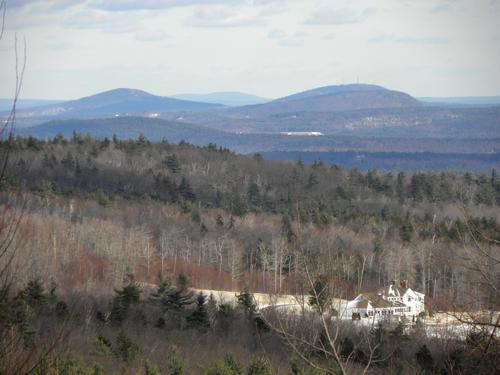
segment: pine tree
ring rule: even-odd
[[[42,160],[42,164],[44,167],[52,169],[55,166],[53,166],[50,158],[48,154],[46,152],[43,156]]]
[[[124,361],[129,362],[133,361],[136,357],[139,352],[139,347],[132,341],[124,330],[121,330],[117,337],[116,348],[116,356]]]
[[[354,351],[354,345],[352,341],[349,337],[345,337],[340,343],[340,356],[345,360],[346,360],[351,356]]]
[[[143,133],[140,133],[137,139],[136,144],[140,146],[144,146],[149,144],[149,142],[148,140]]]
[[[223,360],[218,360],[211,364],[205,373],[205,375],[243,375],[243,370],[232,354],[227,354]]]
[[[37,279],[28,282],[28,283],[24,290],[20,293],[19,297],[23,299],[29,306],[35,309],[41,308],[46,305],[48,300],[48,296],[41,280],[37,278]]]
[[[403,242],[411,242],[413,234],[413,226],[410,220],[410,219],[409,215],[407,215],[400,227],[400,232],[399,230],[400,237]]]
[[[108,137],[104,137],[104,138],[101,143],[100,146],[101,149],[107,149],[110,145],[110,141]]]
[[[304,162],[302,156],[299,156],[298,160],[297,158],[297,166],[301,169],[305,168],[304,167]]]
[[[184,200],[189,201],[195,201],[196,197],[194,193],[191,188],[190,184],[189,183],[185,177],[183,177],[180,184],[178,188],[179,193]]]
[[[193,293],[187,289],[187,287],[180,283],[178,283],[177,287],[173,294],[171,295],[170,302],[173,309],[178,311],[183,310],[187,306],[191,305],[193,302]],[[185,275],[181,274],[178,279],[181,279]]]
[[[178,312],[184,310],[185,307],[191,305],[193,302],[193,293],[188,290],[188,279],[183,273],[179,274],[176,287],[171,289],[164,296],[161,300],[161,304],[165,311],[170,311],[170,310]]]
[[[296,238],[296,236],[294,232],[291,220],[289,216],[290,215],[285,214],[282,218],[282,223],[281,232],[283,236],[287,239],[288,243],[293,243]]]
[[[165,164],[170,171],[175,174],[180,173],[181,169],[180,165],[177,158],[176,154],[174,154],[167,156],[167,158],[165,160]]]
[[[95,354],[103,356],[107,356],[112,354],[113,351],[111,342],[105,337],[101,335],[99,335],[94,342],[94,348]]]
[[[318,178],[314,172],[311,172],[308,178],[308,182],[306,186],[306,189],[310,189],[319,184]]]
[[[172,347],[169,352],[167,357],[168,365],[167,363],[168,370],[168,374],[171,375],[183,375],[184,373],[184,368],[185,366],[184,361],[181,356],[177,349],[174,347]]]
[[[253,295],[249,292],[248,288],[245,288],[240,294],[236,295],[238,305],[241,307],[247,316],[253,318],[257,310],[257,308]]]
[[[325,276],[321,275],[316,278],[313,284],[313,287],[310,292],[311,297],[309,299],[309,304],[316,307],[318,311],[323,312],[331,305],[332,297],[330,291],[328,280]]]
[[[216,223],[218,227],[223,228],[224,226],[224,221],[221,215],[218,215],[216,219]]]
[[[252,206],[258,206],[260,202],[260,191],[258,185],[255,183],[251,183],[248,188],[248,200]]]
[[[113,305],[110,317],[111,321],[116,323],[120,323],[124,321],[127,317],[128,311],[131,305],[139,302],[141,291],[139,287],[131,280],[128,285],[127,285],[121,289],[115,289],[115,296],[113,300]]]
[[[433,359],[430,351],[425,344],[421,346],[415,355],[417,362],[422,369],[426,374],[428,374],[432,373],[432,369],[434,365],[434,361]]]
[[[246,374],[249,375],[272,375],[268,365],[266,361],[262,358],[254,357],[250,363],[247,368]]]
[[[210,325],[209,318],[207,310],[206,301],[206,296],[200,291],[196,299],[196,305],[195,309],[190,316],[187,317],[187,320],[190,326],[201,329],[207,329]]]
[[[145,375],[161,375],[161,374],[157,366],[152,362],[148,360],[146,360],[145,365]]]
[[[68,169],[74,169],[75,165],[75,160],[71,152],[69,151],[68,151],[65,157],[61,160],[61,164],[67,168]]]
[[[157,304],[161,304],[163,299],[167,297],[173,290],[174,289],[169,279],[164,278],[162,274],[160,272],[158,275],[157,288],[151,295],[149,300],[153,303]]]

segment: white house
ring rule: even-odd
[[[370,293],[361,293],[354,299],[346,304],[344,314],[345,317],[351,317],[353,313],[360,314],[360,317],[375,317],[404,316],[417,316],[425,310],[424,302],[425,298],[424,294],[414,291],[408,285],[408,283],[405,279],[400,286],[394,281],[388,286],[380,289],[376,292]]]

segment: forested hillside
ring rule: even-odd
[[[477,230],[494,239],[500,239],[499,228],[500,181],[495,170],[487,174],[455,173],[383,173],[372,170],[365,173],[317,163],[306,165],[300,160],[293,162],[266,162],[257,154],[249,158],[215,146],[197,147],[186,143],[172,144],[165,142],[153,143],[142,137],[136,140],[121,141],[116,139],[99,140],[75,134],[71,140],[59,137],[46,141],[19,137],[13,142],[11,161],[6,188],[29,191],[35,202],[40,199],[72,202],[71,214],[74,220],[85,219],[88,202],[96,201],[97,217],[109,210],[117,210],[117,215],[132,214],[132,208],[176,212],[173,218],[168,218],[176,229],[169,225],[160,230],[159,218],[151,213],[141,219],[154,230],[156,251],[163,230],[173,230],[167,237],[173,241],[197,240],[187,261],[197,258],[199,264],[212,263],[216,257],[203,252],[203,242],[210,238],[216,243],[224,238],[221,251],[240,251],[238,255],[226,253],[218,258],[220,269],[232,273],[237,262],[239,272],[254,272],[261,267],[266,271],[266,252],[274,253],[278,245],[286,253],[299,237],[314,244],[307,247],[325,255],[349,256],[350,261],[325,264],[325,272],[354,285],[376,282],[382,284],[397,276],[404,276],[433,296],[450,292],[451,282],[457,288],[456,279],[449,279],[448,270],[440,269],[435,259],[427,265],[422,253],[428,245],[453,252],[463,244],[463,235],[467,231],[464,209]],[[287,254],[274,269],[292,271],[292,259]],[[383,256],[400,256],[403,251],[406,264],[388,262]],[[370,259],[363,274],[359,276],[358,261],[366,257]],[[418,272],[430,266],[437,275]],[[278,238],[286,238],[285,244],[280,244]],[[263,284],[258,287],[267,291],[268,286]],[[83,205],[81,214],[76,207]]]
[[[59,136],[45,141],[19,137],[2,142],[0,152],[9,151],[9,164],[0,189],[5,223],[19,218],[18,234],[13,240],[14,252],[9,264],[17,270],[7,319],[2,321],[20,331],[19,345],[32,339],[38,345],[15,351],[19,357],[9,356],[9,366],[34,366],[42,373],[67,369],[90,374],[143,371],[147,374],[278,374],[326,374],[331,372],[314,371],[308,360],[328,368],[329,358],[303,348],[304,358],[291,356],[296,351],[282,332],[273,325],[281,319],[258,312],[251,293],[311,295],[307,274],[317,278],[314,285],[327,285],[329,296],[352,299],[359,291],[372,291],[395,280],[407,280],[413,288],[427,294],[426,309],[430,315],[439,310],[464,311],[498,307],[498,301],[490,286],[497,285],[498,267],[486,267],[489,284],[464,260],[474,257],[476,245],[488,256],[495,254],[500,236],[500,180],[495,170],[484,174],[461,173],[384,173],[373,170],[364,173],[316,163],[266,161],[258,154],[248,158],[212,144],[202,148],[186,143],[151,142],[142,136],[135,140],[97,139],[75,133],[70,139]],[[485,336],[473,336],[470,341],[450,340],[446,350],[419,330],[409,334],[400,326],[382,326],[365,333],[354,326],[342,325],[339,330],[337,362],[354,373],[369,365],[377,373],[413,368],[446,371],[451,365],[469,371],[481,357],[483,371],[494,371],[498,363],[496,341],[485,357],[459,354],[486,344]],[[306,314],[301,321],[287,321],[287,329],[312,341],[320,340],[322,329]],[[236,306],[215,301],[214,296],[198,295],[191,288],[229,290],[238,295]],[[44,347],[54,348],[48,358],[40,349]],[[10,239],[7,225],[2,238]],[[31,359],[18,364],[24,355]],[[39,357],[46,362],[32,364]],[[455,355],[451,363],[445,357]]]

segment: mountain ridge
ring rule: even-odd
[[[273,100],[276,102],[279,101],[286,101],[318,96],[335,94],[351,92],[358,91],[382,91],[389,90],[379,85],[367,84],[361,84],[327,85],[302,91]]]
[[[188,111],[204,110],[221,107],[220,105],[190,101],[161,96],[154,95],[142,90],[125,88],[118,88],[110,90],[53,105],[21,110],[17,113],[18,117],[35,117],[35,116],[52,118],[87,117],[120,114],[129,114],[153,112]]]
[[[267,103],[229,109],[228,111],[234,114],[240,113],[246,116],[270,116],[288,113],[307,112],[337,112],[364,109],[397,108],[403,108],[416,107],[422,105],[418,100],[405,93],[384,88],[380,86],[363,84],[350,84],[348,85],[337,85],[325,86],[301,92],[280,98]]]

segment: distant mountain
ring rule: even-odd
[[[359,84],[350,84],[352,85],[328,86],[302,92],[275,100],[268,103],[258,105],[242,107],[231,110],[232,113],[247,116],[267,116],[291,113],[306,112],[335,112],[368,109],[393,108],[403,108],[416,107],[422,105],[419,101],[405,93],[386,89],[380,86]]]
[[[18,99],[16,106],[17,109],[31,108],[36,107],[45,106],[62,102],[62,100],[54,100],[32,99]],[[0,99],[0,111],[7,111],[11,109],[13,104],[12,99]]]
[[[105,115],[122,114],[139,114],[155,112],[184,111],[188,111],[205,110],[220,107],[220,105],[196,102],[177,99],[166,97],[156,96],[141,90],[120,88],[85,97],[78,99],[57,104],[18,111],[18,117],[38,117],[57,118],[96,117]]]
[[[500,105],[496,106],[445,105],[424,103],[405,93],[387,89],[380,86],[361,84],[322,87],[298,93],[263,104],[203,112],[189,113],[182,117],[184,121],[199,124],[228,132],[241,133],[319,132],[329,134],[364,137],[435,138],[487,138],[500,136]],[[176,119],[167,113],[166,118]]]
[[[344,85],[335,85],[325,86],[301,92],[277,99],[274,101],[279,102],[288,101],[326,95],[344,94],[345,93],[375,91],[390,91],[380,86],[376,85],[364,84],[348,84]]]
[[[186,140],[194,144],[205,145],[212,141],[214,143],[225,137],[225,133],[220,131],[204,127],[200,125],[196,125],[143,117],[118,117],[116,118],[92,119],[79,119],[57,120],[31,127],[18,129],[17,134],[26,136],[30,135],[39,138],[51,138],[59,134],[69,137],[75,132],[83,134],[89,134],[99,138],[109,137],[110,139],[114,135],[121,139],[136,138],[141,134],[150,140],[158,141],[164,138],[171,142],[178,142],[182,140]]]
[[[219,104],[227,106],[242,106],[249,105],[262,104],[270,101],[270,99],[260,97],[250,94],[239,92],[213,92],[215,93],[199,94],[182,94],[171,96],[174,98],[185,100],[188,100],[200,102],[209,103]]]
[[[478,96],[474,97],[422,97],[418,98],[420,101],[432,104],[445,105],[470,106],[496,106],[500,105],[500,96]]]

